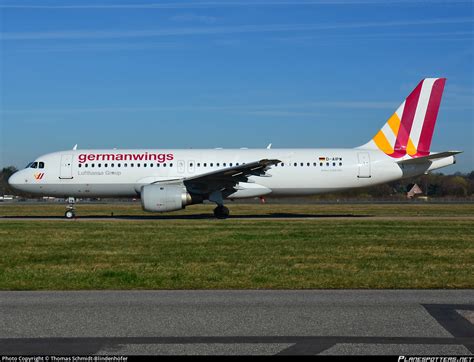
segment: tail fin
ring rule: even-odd
[[[390,156],[394,158],[399,158],[403,157],[407,154],[414,158],[421,157],[429,155],[432,137],[438,113],[446,78],[427,78],[422,80],[399,107],[373,139],[359,148],[378,149]]]

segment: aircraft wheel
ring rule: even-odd
[[[68,219],[72,219],[76,216],[75,215],[74,211],[70,210],[67,210],[65,213],[65,217]]]
[[[229,216],[230,212],[228,208],[222,205],[221,206],[217,206],[214,210],[214,216],[218,219],[225,219]]]

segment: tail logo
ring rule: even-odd
[[[421,81],[372,140],[378,148],[386,154],[394,158],[400,158],[408,155],[415,158],[429,155],[432,137],[438,113],[446,78],[428,78]]]
[[[35,179],[38,180],[42,180],[44,176],[44,173],[35,173],[34,176]]]

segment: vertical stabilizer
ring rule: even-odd
[[[434,129],[445,84],[446,78],[427,78],[422,80],[392,115],[378,133],[374,136],[372,140],[359,148],[372,149],[378,149],[390,156],[394,158],[400,158],[408,155],[415,158],[425,156],[429,154]]]

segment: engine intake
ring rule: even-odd
[[[141,192],[141,200],[142,206],[145,211],[158,212],[163,212],[180,210],[185,208],[185,206],[194,203],[193,199],[186,189],[184,185],[169,185],[151,184],[142,187]]]

